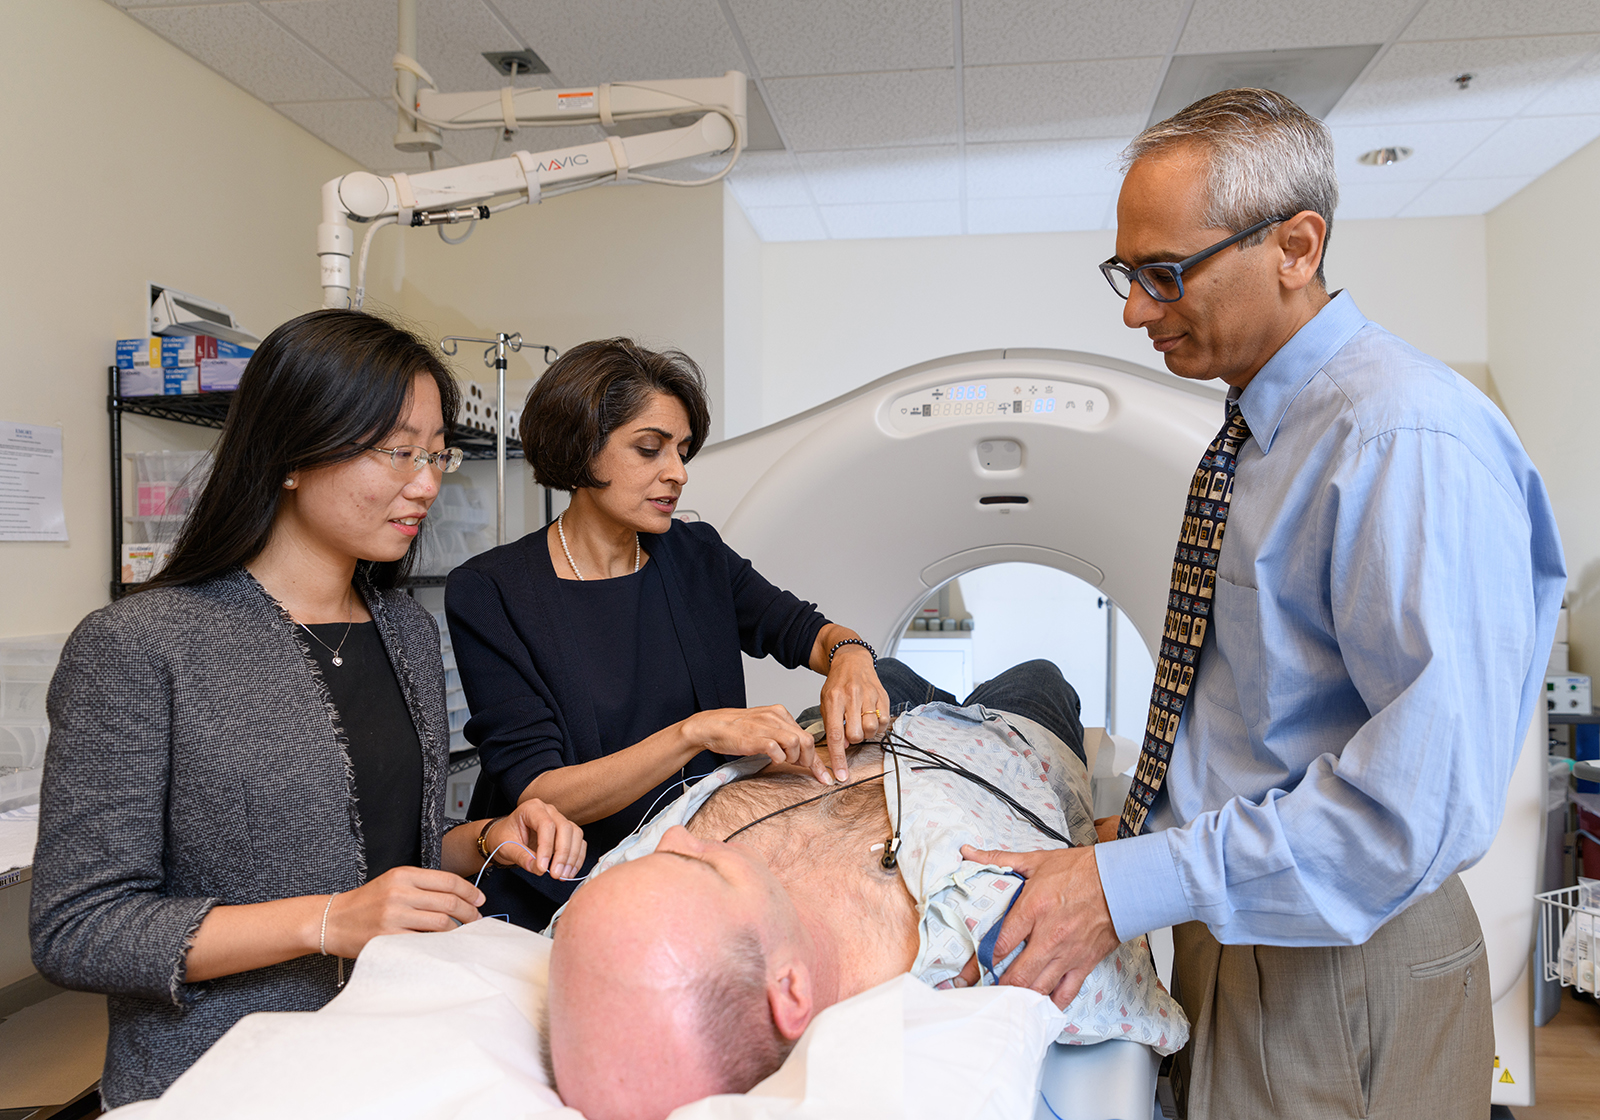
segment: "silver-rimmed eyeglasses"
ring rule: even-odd
[[[444,474],[455,472],[463,461],[464,453],[460,448],[447,448],[431,453],[421,446],[402,446],[391,448],[371,446],[366,450],[386,454],[394,470],[404,473],[419,472],[431,464]]]
[[[1154,301],[1165,303],[1177,302],[1184,295],[1183,274],[1200,262],[1274,224],[1286,221],[1288,217],[1272,217],[1263,220],[1178,262],[1152,262],[1130,269],[1113,257],[1100,264],[1099,268],[1117,294],[1125,300],[1131,295],[1132,285],[1135,280]]]

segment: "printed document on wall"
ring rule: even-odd
[[[68,539],[64,517],[62,433],[61,428],[0,421],[0,541],[46,540],[63,541]]]

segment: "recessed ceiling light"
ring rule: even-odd
[[[1365,165],[1374,166],[1388,166],[1402,161],[1413,155],[1413,149],[1409,147],[1396,146],[1375,149],[1364,153],[1358,157],[1358,162]]]

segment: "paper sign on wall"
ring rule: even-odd
[[[57,427],[0,422],[0,541],[48,540],[63,541],[68,539],[64,517],[62,431]]]

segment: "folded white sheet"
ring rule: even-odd
[[[159,1099],[130,1105],[109,1114],[119,1120],[199,1120],[297,1117],[402,1120],[577,1118],[546,1086],[537,1057],[537,1024],[545,990],[550,942],[541,935],[485,919],[446,933],[382,937],[367,945],[344,992],[318,1013],[256,1013],[237,1024]],[[674,1120],[798,1120],[905,1117],[967,1119],[1031,1116],[1040,1058],[1062,1027],[1062,1015],[1046,998],[1023,989],[995,987],[939,992],[905,975],[830,1008],[814,1021],[782,1069],[746,1095],[711,1098],[675,1111]]]

